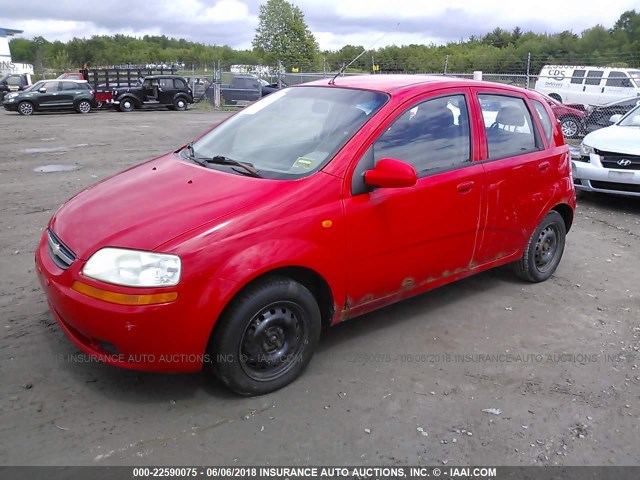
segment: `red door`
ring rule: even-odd
[[[524,97],[486,89],[477,94],[484,120],[486,143],[486,160],[483,164],[485,171],[485,193],[486,219],[482,222],[485,226],[481,233],[474,263],[480,265],[506,257],[523,248],[549,198],[553,196],[549,190],[556,188],[550,178],[558,169],[559,156],[552,159],[544,148],[542,137],[536,129],[532,114]]]
[[[396,111],[397,115],[383,126],[383,130],[357,164],[351,180],[344,203],[347,225],[348,307],[356,307],[406,294],[410,291],[425,288],[433,281],[468,269],[473,256],[481,213],[483,166],[472,162],[467,90],[460,89],[436,92],[437,98],[421,98]],[[382,158],[395,158],[413,165],[418,175],[417,185],[411,187],[367,190],[362,181],[362,173]]]

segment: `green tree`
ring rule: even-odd
[[[306,63],[312,63],[319,50],[317,41],[309,29],[304,19],[304,15],[300,8],[284,0],[268,0],[266,4],[260,6],[259,23],[251,46],[269,63],[274,63],[279,60],[289,63],[301,62]]]

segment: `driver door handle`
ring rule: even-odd
[[[467,181],[461,183],[457,185],[457,189],[458,193],[463,194],[468,193],[472,189],[475,184],[475,182],[471,181]]]

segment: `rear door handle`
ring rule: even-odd
[[[476,183],[472,181],[467,181],[459,184],[458,183],[457,189],[458,193],[464,194],[470,192],[473,187]]]
[[[548,170],[550,166],[550,163],[545,161],[545,162],[540,163],[538,166],[540,171],[543,172]]]

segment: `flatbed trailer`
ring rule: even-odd
[[[176,68],[157,69],[139,68],[115,68],[111,69],[93,68],[84,68],[76,72],[64,73],[59,78],[65,78],[87,80],[93,88],[95,92],[96,101],[99,107],[111,106],[113,99],[113,91],[118,88],[135,86],[139,80],[147,76],[152,75],[175,74]]]

